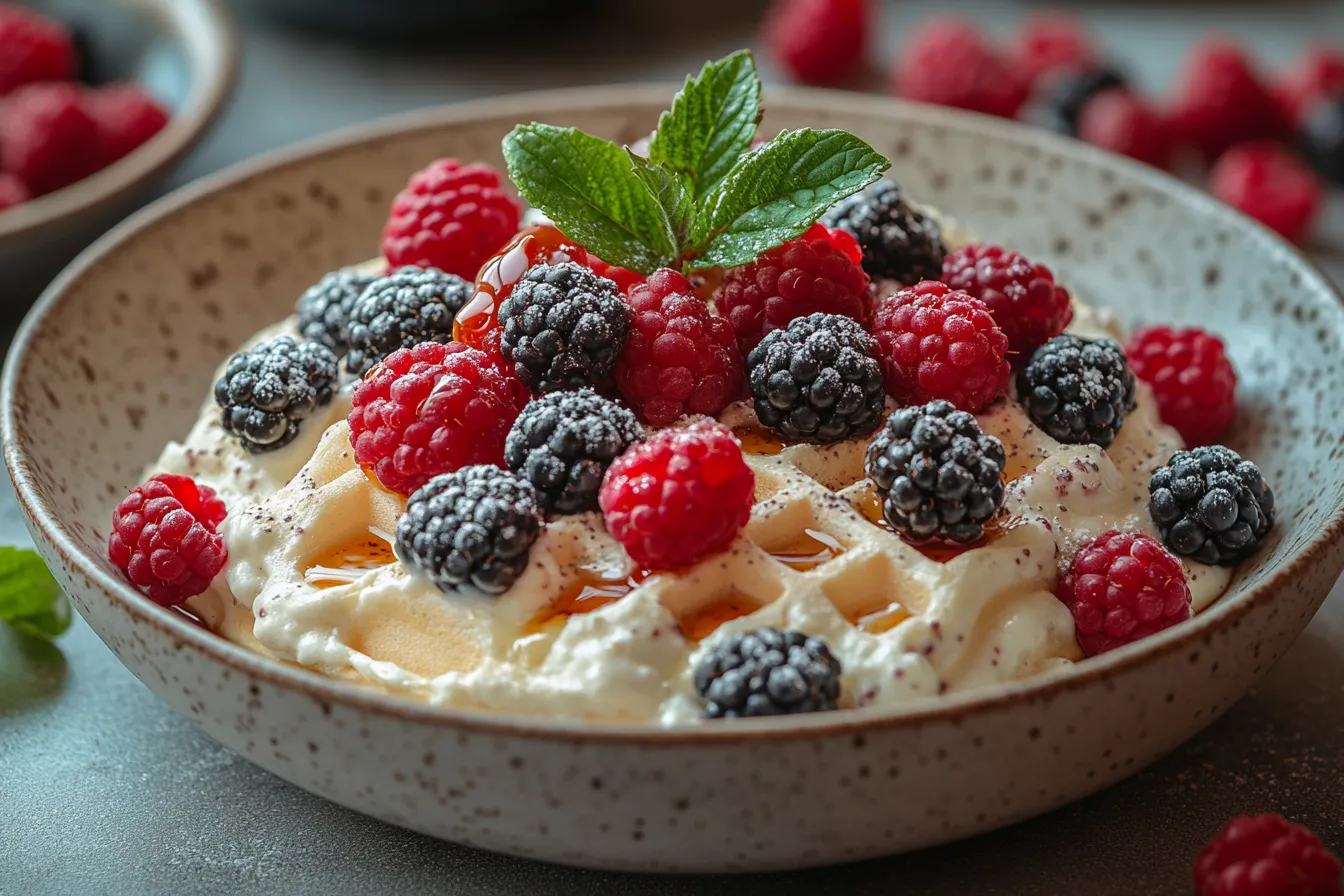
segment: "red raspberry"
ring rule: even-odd
[[[775,58],[795,79],[808,84],[829,85],[842,81],[857,69],[865,55],[871,18],[867,0],[776,0],[762,24],[762,42],[770,48]]]
[[[20,179],[9,173],[0,171],[0,212],[27,201],[31,198],[26,186]]]
[[[504,442],[521,406],[506,376],[484,353],[460,344],[423,343],[394,352],[372,369],[356,387],[348,420],[356,461],[389,490],[408,496],[435,476],[478,464],[504,465]]]
[[[1339,896],[1341,867],[1339,861],[1327,851],[1320,839],[1306,828],[1289,822],[1274,813],[1232,819],[1202,850],[1194,867],[1195,896]]]
[[[6,98],[0,122],[0,165],[22,180],[34,196],[42,195],[72,184],[97,170],[99,159],[96,151],[97,127],[85,106],[81,89],[73,84],[52,82],[26,85]]]
[[[1055,282],[1052,272],[1043,264],[1032,263],[1021,254],[990,244],[971,244],[947,254],[943,261],[942,281],[953,289],[962,291],[984,302],[1008,340],[1009,351],[1015,354],[1012,361],[1016,367],[1024,365],[1036,348],[1063,332],[1072,319],[1069,293]]]
[[[1033,84],[1038,83],[1046,76],[1061,70],[1081,70],[1094,68],[1098,62],[1099,52],[1082,23],[1070,14],[1055,11],[1028,16],[1021,24],[1013,36],[1010,46],[1010,56]]]
[[[630,291],[627,302],[631,309],[630,331],[616,370],[616,378],[621,394],[645,422],[664,427],[688,413],[715,416],[741,394],[743,382],[742,361],[731,328],[725,319],[713,316],[684,275],[668,269],[660,269]]]
[[[743,458],[740,444],[727,428],[714,421],[703,421],[687,428],[662,430],[647,441],[634,445],[609,467],[598,498],[609,532],[622,544],[635,562],[649,569],[667,569],[689,565],[710,554],[726,549],[749,518],[754,495],[754,474]]]
[[[716,309],[730,321],[743,357],[769,332],[786,326],[795,318],[818,312],[844,315],[862,323],[868,319],[867,278],[852,252],[858,246],[851,237],[848,244],[818,224],[801,237],[764,252],[753,262],[728,270],[714,294]]]
[[[644,281],[644,277],[636,272],[622,267],[611,265],[595,256],[589,255],[586,266],[596,274],[611,280],[616,283],[622,293],[628,293],[631,288]]]
[[[0,95],[4,95],[25,84],[43,81],[66,81],[74,78],[77,67],[76,51],[69,34],[62,24],[16,4],[0,3]]]
[[[520,206],[501,189],[499,175],[493,168],[481,163],[463,164],[452,157],[438,160],[411,176],[406,188],[394,199],[389,218],[383,230],[382,252],[392,267],[411,265],[436,268],[470,279],[476,277],[484,262],[517,233],[521,214]]]
[[[1304,115],[1316,99],[1344,95],[1344,52],[1330,45],[1319,44],[1310,47],[1290,71],[1283,76],[1274,87],[1274,94],[1287,120],[1298,125],[1302,123]]]
[[[1240,47],[1226,40],[1214,39],[1198,45],[1187,60],[1178,91],[1169,114],[1171,124],[1177,136],[1193,144],[1211,161],[1233,145],[1244,141],[1281,138],[1289,135],[1290,127],[1274,98],[1260,80],[1250,61]]]
[[[1134,92],[1123,89],[1113,89],[1101,92],[1088,100],[1079,112],[1077,134],[1079,138],[1095,146],[1130,157],[1163,170],[1168,169],[1172,162],[1173,138],[1170,126],[1165,117]]]
[[[161,474],[134,488],[114,510],[108,553],[110,561],[153,601],[164,606],[175,606],[208,589],[212,580],[223,568],[227,559],[227,551],[217,528],[226,515],[226,509],[213,490],[185,476]]]
[[[956,18],[935,16],[916,28],[909,37],[892,74],[892,92],[906,99],[969,110],[1007,118],[1015,117],[1029,95],[1029,78],[1016,62],[1001,55],[973,24]]]
[[[962,410],[977,413],[1001,394],[1009,379],[1008,340],[983,301],[938,281],[925,281],[897,292],[878,306],[873,328],[884,369],[887,392],[904,404],[920,404],[939,399],[947,400]]]
[[[162,106],[135,84],[119,83],[89,91],[86,95],[87,107],[97,125],[99,152],[102,164],[108,165],[124,157],[156,135],[167,124],[169,116]]]
[[[1318,175],[1290,150],[1277,144],[1264,142],[1244,144],[1233,148],[1218,159],[1210,173],[1209,188],[1214,196],[1291,240],[1299,240],[1309,231],[1322,203],[1325,187]]]
[[[1187,447],[1215,443],[1231,422],[1235,413],[1236,374],[1225,354],[1224,344],[1215,336],[1197,328],[1176,330],[1166,327],[1146,327],[1133,333],[1124,348],[1132,373],[1152,386],[1162,421],[1178,430]]]
[[[1153,634],[1191,617],[1191,596],[1180,561],[1152,537],[1142,533],[1122,533],[1113,530],[1103,533],[1080,549],[1058,583],[1057,596],[1073,613],[1076,638],[1085,655],[1095,656]]]

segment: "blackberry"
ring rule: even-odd
[[[234,355],[227,364],[224,374],[215,384],[214,397],[222,410],[221,423],[226,432],[236,437],[247,451],[256,454],[279,449],[293,441],[299,433],[300,423],[317,409],[331,402],[338,375],[336,355],[326,346],[314,341],[296,342],[291,336],[281,336]]]
[[[327,273],[318,283],[306,290],[297,302],[296,309],[299,319],[299,329],[304,338],[322,343],[338,354],[344,354],[349,348],[347,328],[351,310],[367,286],[378,279],[377,275],[348,268]]]
[[[1078,121],[1083,107],[1095,96],[1104,91],[1128,86],[1129,80],[1122,71],[1110,66],[1102,66],[1094,68],[1065,70],[1049,78],[1042,91],[1042,97],[1032,108],[1030,118],[1037,125],[1065,135],[1077,136]]]
[[[862,268],[873,278],[888,278],[908,286],[925,279],[939,279],[946,250],[938,222],[909,206],[902,198],[900,186],[885,177],[859,193],[846,198],[826,212],[822,220],[825,226],[842,229],[856,238],[862,250]]]
[[[1092,443],[1104,448],[1111,444],[1135,404],[1135,381],[1122,348],[1110,339],[1086,340],[1067,333],[1051,339],[1035,351],[1017,378],[1018,399],[1032,421],[1058,442],[1074,444]]]
[[[490,594],[502,594],[518,579],[527,566],[530,550],[540,534],[542,518],[533,486],[514,474],[490,465],[474,465],[435,477],[410,496],[396,531],[397,556],[447,594],[478,591]]]
[[[498,310],[502,331],[501,346],[504,358],[514,364],[517,376],[531,391],[542,393],[602,384],[611,377],[629,328],[628,311],[617,285],[574,262],[537,265],[527,271]]]
[[[871,432],[881,423],[885,402],[882,368],[874,355],[875,341],[860,325],[845,316],[816,313],[793,320],[786,328],[769,332],[747,358],[748,379],[759,421],[789,438],[829,442]]]
[[[949,401],[939,400],[895,411],[867,449],[865,471],[884,497],[883,516],[896,532],[912,540],[921,541],[937,537],[959,544],[971,544],[983,538],[983,525],[996,514],[1005,496],[1001,476],[1007,459],[1002,444],[996,437],[983,433],[973,414],[957,410]]]
[[[644,432],[633,413],[587,388],[576,392],[558,392],[538,398],[527,405],[518,417],[508,435],[505,446],[505,460],[509,468],[532,484],[543,508],[550,512],[565,514],[597,509],[599,489],[607,467],[632,444],[644,438]]]
[[[1301,138],[1303,154],[1325,179],[1344,185],[1344,92],[1336,96],[1320,98],[1312,104],[1305,118]]]
[[[405,266],[371,282],[351,308],[348,326],[349,351],[346,360],[348,371],[361,377],[376,364],[396,350],[425,342],[451,342],[454,316],[472,296],[473,286],[463,278],[432,268]]]
[[[733,635],[719,641],[698,660],[693,672],[696,689],[705,702],[707,716],[711,718],[753,717],[835,710],[840,690],[841,664],[822,639],[799,632],[763,628],[748,633]]]
[[[1254,553],[1263,542],[1275,520],[1274,495],[1256,465],[1225,446],[1206,446],[1176,453],[1166,465],[1153,472],[1149,484],[1150,498],[1149,511],[1167,547],[1174,553],[1208,565],[1234,566]]]

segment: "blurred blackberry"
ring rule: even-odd
[[[841,664],[822,639],[799,632],[764,628],[747,633],[729,636],[719,641],[700,658],[693,671],[696,689],[705,702],[707,716],[711,718],[755,717],[832,710],[836,708],[840,690]]]
[[[378,279],[377,275],[347,268],[328,273],[316,284],[307,289],[297,302],[296,309],[299,319],[299,329],[304,338],[322,343],[338,354],[344,354],[349,348],[347,328],[350,312],[366,287]]]
[[[1301,140],[1304,155],[1324,178],[1344,185],[1344,93],[1335,96],[1320,98],[1309,108],[1304,121]]]
[[[214,388],[215,400],[222,410],[221,423],[226,432],[238,438],[244,449],[255,454],[283,448],[297,437],[301,422],[317,409],[330,403],[337,380],[337,359],[328,347],[315,341],[296,342],[291,336],[281,336],[234,355]]]
[[[1082,109],[1091,98],[1104,91],[1128,86],[1129,82],[1125,74],[1114,67],[1103,66],[1091,69],[1066,69],[1049,78],[1043,88],[1039,99],[1032,104],[1030,119],[1037,125],[1062,134],[1077,136],[1077,125]]]
[[[1223,446],[1204,446],[1176,453],[1166,465],[1154,471],[1149,482],[1150,498],[1149,511],[1166,545],[1174,553],[1208,565],[1233,566],[1250,556],[1263,542],[1275,520],[1274,495],[1255,463],[1243,459],[1234,451]]]
[[[1051,339],[1033,353],[1027,365],[1019,372],[1017,382],[1018,399],[1033,422],[1058,442],[1075,444],[1092,443],[1104,448],[1111,444],[1135,404],[1135,381],[1121,346],[1109,339],[1087,340],[1065,333]]]
[[[451,341],[453,320],[456,314],[472,295],[473,285],[462,278],[436,269],[405,266],[371,282],[353,305],[349,314],[347,368],[357,376],[362,376],[377,363],[398,349],[430,341],[444,343]]]
[[[883,178],[858,193],[846,198],[827,211],[821,220],[826,226],[841,229],[855,237],[862,250],[862,267],[869,277],[891,279],[908,286],[925,279],[939,279],[946,251],[937,222],[909,206],[902,198],[900,187],[893,181]]]

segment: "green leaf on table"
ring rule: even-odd
[[[691,243],[700,250],[691,262],[694,267],[733,266],[750,262],[763,251],[800,235],[836,202],[866,187],[891,166],[888,160],[856,136],[843,130],[801,130],[783,133],[757,151],[740,156],[730,172],[701,203],[691,233]]]
[[[42,638],[54,638],[66,630],[71,622],[70,608],[65,596],[40,557],[34,551],[8,546],[0,546],[0,619],[23,633]]]
[[[761,118],[761,86],[750,50],[740,50],[722,59],[707,63],[696,77],[689,77],[674,99],[670,110],[662,114],[650,142],[649,157],[653,163],[665,165],[688,176],[693,196],[697,200],[709,193],[729,172],[739,156],[749,148]]]

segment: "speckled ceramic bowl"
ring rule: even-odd
[[[1226,335],[1243,382],[1233,446],[1260,462],[1277,493],[1281,516],[1268,544],[1210,611],[1148,640],[1051,675],[893,712],[847,711],[790,720],[756,720],[677,731],[606,727],[429,708],[255,656],[144,600],[104,559],[111,509],[166,440],[186,432],[216,364],[245,336],[287,313],[299,292],[330,268],[373,255],[388,202],[410,171],[442,153],[499,163],[499,138],[520,119],[566,123],[626,141],[648,132],[668,97],[667,88],[611,88],[526,96],[423,113],[268,157],[182,191],[139,214],[99,242],[54,284],[27,319],[4,371],[4,455],[35,540],[82,614],[124,663],[165,700],[223,743],[301,787],[390,822],[479,847],[569,863],[637,870],[747,870],[813,865],[908,850],[985,831],[1062,805],[1131,774],[1206,726],[1245,692],[1302,630],[1344,565],[1344,307],[1322,276],[1282,241],[1204,196],[1146,168],[1009,123],[852,95],[797,91],[770,94],[766,126],[842,126],[885,150],[910,193],[950,212],[976,231],[1042,259],[1088,296],[1129,318],[1204,324]]]

